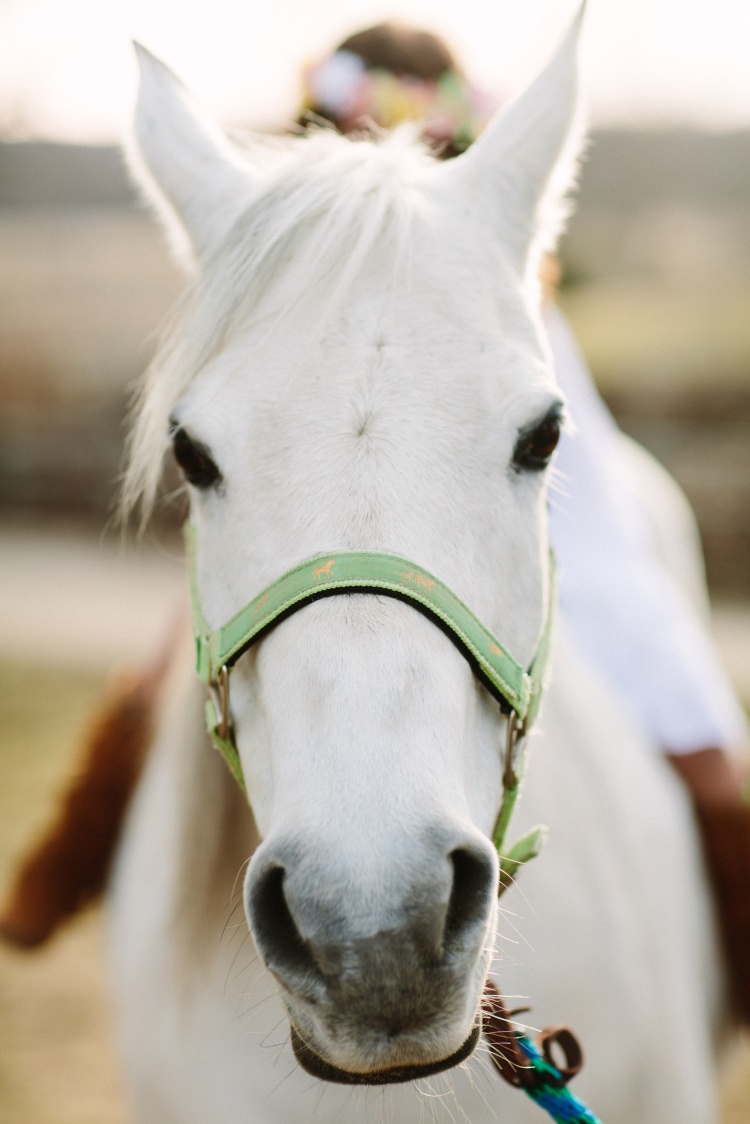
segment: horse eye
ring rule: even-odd
[[[550,414],[539,424],[530,430],[521,433],[514,451],[513,464],[517,471],[540,471],[546,467],[559,441],[561,425],[560,418],[555,414]]]
[[[212,458],[206,446],[190,437],[183,428],[177,426],[172,435],[172,445],[175,458],[188,482],[199,489],[207,489],[218,483],[222,479],[220,470]]]

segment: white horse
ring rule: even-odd
[[[533,1024],[570,1023],[588,1056],[574,1089],[607,1124],[708,1124],[715,1119],[713,1041],[720,1010],[720,978],[708,898],[689,809],[678,784],[599,681],[582,669],[559,628],[550,687],[529,748],[531,762],[517,829],[541,820],[550,826],[550,845],[496,906],[497,857],[489,838],[500,803],[504,718],[457,648],[431,621],[402,600],[368,593],[320,599],[283,620],[238,661],[232,676],[231,711],[250,806],[208,741],[189,645],[176,665],[156,744],[133,804],[112,883],[111,934],[123,1049],[134,1117],[141,1124],[300,1124],[306,1122],[541,1121],[541,1110],[500,1080],[483,1045],[459,1066],[423,1079],[470,1042],[488,970],[515,1007],[528,996]],[[413,560],[447,582],[525,666],[536,650],[547,608],[546,471],[562,409],[541,327],[537,281],[539,253],[555,233],[578,146],[575,66],[578,19],[551,64],[466,154],[441,165],[407,133],[351,141],[327,132],[235,150],[204,117],[171,73],[144,51],[135,131],[140,174],[195,272],[181,313],[151,372],[136,427],[127,495],[151,503],[168,432],[189,487],[199,593],[209,626],[219,626],[289,567],[324,551],[386,550]],[[289,1043],[289,1023],[330,1069],[363,1086],[325,1084],[298,1066]],[[367,1084],[406,1067],[417,1080],[374,1090]]]

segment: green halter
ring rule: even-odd
[[[186,530],[191,576],[191,599],[198,674],[210,689],[205,713],[209,734],[243,791],[248,795],[232,725],[229,701],[229,676],[234,663],[275,624],[304,605],[325,596],[355,592],[375,592],[407,600],[442,628],[471,664],[474,672],[498,701],[508,720],[503,776],[503,795],[492,838],[500,858],[500,894],[510,885],[518,868],[539,853],[547,830],[538,826],[506,848],[505,837],[523,775],[525,736],[538,713],[550,651],[555,599],[554,555],[549,555],[549,607],[539,646],[527,672],[466,605],[445,584],[425,570],[394,554],[367,552],[336,552],[315,557],[285,572],[219,628],[210,630],[203,616],[197,586],[194,528],[188,524]],[[565,1086],[574,1071],[561,1070],[522,1033],[514,1029],[497,992],[490,988],[485,1023],[494,1063],[509,1083],[519,1086],[559,1124],[602,1124]],[[581,1050],[568,1030],[546,1032],[547,1037],[572,1042],[579,1056]]]
[[[518,866],[539,852],[545,832],[539,827],[505,850],[505,836],[520,784],[524,758],[518,748],[538,713],[550,649],[554,601],[554,559],[550,553],[550,586],[549,607],[540,643],[527,672],[466,605],[445,584],[425,570],[396,555],[372,552],[337,552],[316,557],[285,572],[221,626],[212,631],[205,622],[198,593],[195,558],[196,534],[193,525],[187,524],[186,533],[191,574],[191,601],[198,674],[210,689],[205,713],[209,734],[243,791],[247,792],[231,720],[229,700],[229,676],[234,663],[275,624],[294,611],[321,597],[352,592],[378,592],[410,602],[442,628],[470,663],[473,670],[509,716],[503,776],[503,797],[493,836],[501,860],[502,890],[510,881]]]

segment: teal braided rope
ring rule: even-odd
[[[554,1120],[560,1124],[601,1124],[600,1119],[591,1112],[569,1089],[563,1082],[561,1073],[544,1059],[539,1051],[529,1038],[517,1033],[516,1038],[519,1048],[533,1069],[537,1080],[523,1090]]]

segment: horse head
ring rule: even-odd
[[[404,128],[385,138],[344,139],[324,128],[284,140],[254,138],[240,150],[222,136],[166,68],[143,50],[133,153],[141,180],[180,246],[192,278],[174,326],[149,374],[134,438],[127,494],[151,500],[168,440],[187,481],[196,546],[196,581],[208,626],[219,626],[289,567],[327,551],[383,551],[403,556],[446,582],[525,666],[532,660],[545,621],[547,597],[546,476],[564,411],[539,323],[539,256],[556,232],[576,153],[575,60],[580,16],[549,66],[463,157],[440,164]],[[445,1068],[470,1053],[477,1038],[477,1008],[494,949],[498,860],[490,838],[501,794],[503,716],[454,644],[410,603],[368,592],[319,599],[282,620],[237,661],[232,678],[231,718],[260,842],[247,871],[243,900],[253,938],[287,1008],[300,1060],[321,1077],[359,1083],[402,1080]]]

